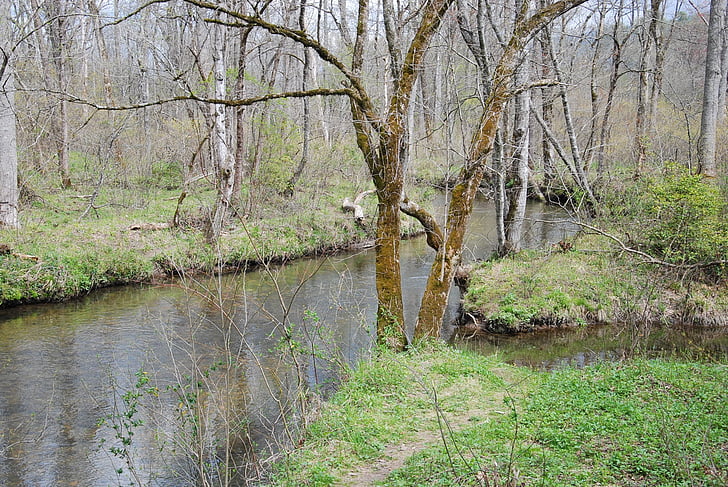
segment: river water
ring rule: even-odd
[[[240,485],[255,474],[259,461],[277,450],[276,445],[296,440],[305,386],[330,391],[343,370],[367,354],[371,347],[375,306],[373,248],[319,259],[307,259],[268,269],[202,279],[189,278],[158,286],[133,286],[103,290],[69,303],[36,305],[0,311],[0,486],[196,485],[200,483],[203,469],[210,483]],[[623,344],[613,344],[614,330],[597,327],[593,333],[583,330],[533,335],[526,338],[454,339],[458,346],[511,355],[512,362],[551,368],[565,362],[581,364],[626,353]],[[413,321],[433,255],[422,238],[402,242],[402,264],[407,320]],[[565,217],[559,210],[534,203],[529,206],[525,247],[554,244],[576,229],[565,223],[548,223]],[[474,214],[466,250],[466,259],[486,258],[494,249],[493,207],[480,203]],[[453,318],[457,300],[455,295],[449,314]],[[229,458],[219,452],[233,452]]]

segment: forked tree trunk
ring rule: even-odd
[[[509,41],[495,69],[491,91],[484,107],[484,112],[470,148],[468,157],[460,173],[449,204],[446,239],[437,251],[422,300],[415,330],[415,338],[439,337],[447,304],[447,300],[457,266],[460,262],[465,232],[473,207],[473,203],[484,172],[488,156],[492,150],[500,119],[505,105],[511,95],[509,88],[511,79],[520,60],[520,55],[533,34],[553,19],[584,2],[586,0],[561,0],[541,9],[530,18],[524,19],[525,13],[520,16]]]

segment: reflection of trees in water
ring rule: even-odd
[[[728,328],[676,327],[654,327],[641,335],[630,332],[630,327],[625,325],[596,325],[576,328],[545,330],[513,336],[494,335],[482,333],[473,338],[455,334],[452,341],[455,346],[476,351],[488,355],[496,352],[506,360],[515,364],[548,370],[567,365],[581,367],[605,360],[613,361],[633,357],[672,357],[691,360],[725,360],[728,355]]]

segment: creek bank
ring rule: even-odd
[[[581,234],[570,241],[539,251],[524,251],[503,259],[476,263],[460,281],[464,290],[458,332],[464,334],[490,333],[511,334],[549,329],[608,323],[639,323],[661,325],[690,325],[712,327],[728,327],[728,287],[726,283],[708,284],[687,279],[653,266],[643,265],[629,256],[614,251],[600,236]]]
[[[375,229],[373,224],[357,222],[351,215],[342,213],[335,205],[330,211],[300,213],[293,217],[273,216],[257,220],[232,222],[214,246],[205,241],[204,232],[199,226],[190,224],[177,228],[146,228],[140,224],[130,225],[129,219],[115,216],[93,220],[71,220],[62,225],[49,225],[45,214],[41,211],[25,218],[25,226],[17,231],[0,233],[0,243],[5,251],[0,252],[0,309],[31,303],[64,301],[86,295],[94,290],[112,286],[164,282],[180,275],[207,274],[255,269],[260,266],[313,256],[329,255],[349,250],[366,248],[372,245]],[[421,232],[415,222],[403,218],[403,239]]]

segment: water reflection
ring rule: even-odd
[[[546,330],[520,335],[499,335],[481,334],[469,337],[456,336],[451,340],[455,346],[488,355],[497,354],[510,363],[545,370],[551,370],[567,366],[581,367],[607,360],[619,360],[632,357],[644,357],[649,358],[670,357],[688,360],[708,360],[723,361],[728,359],[728,331],[722,328],[662,327],[634,329],[627,325],[601,325],[587,327]]]

